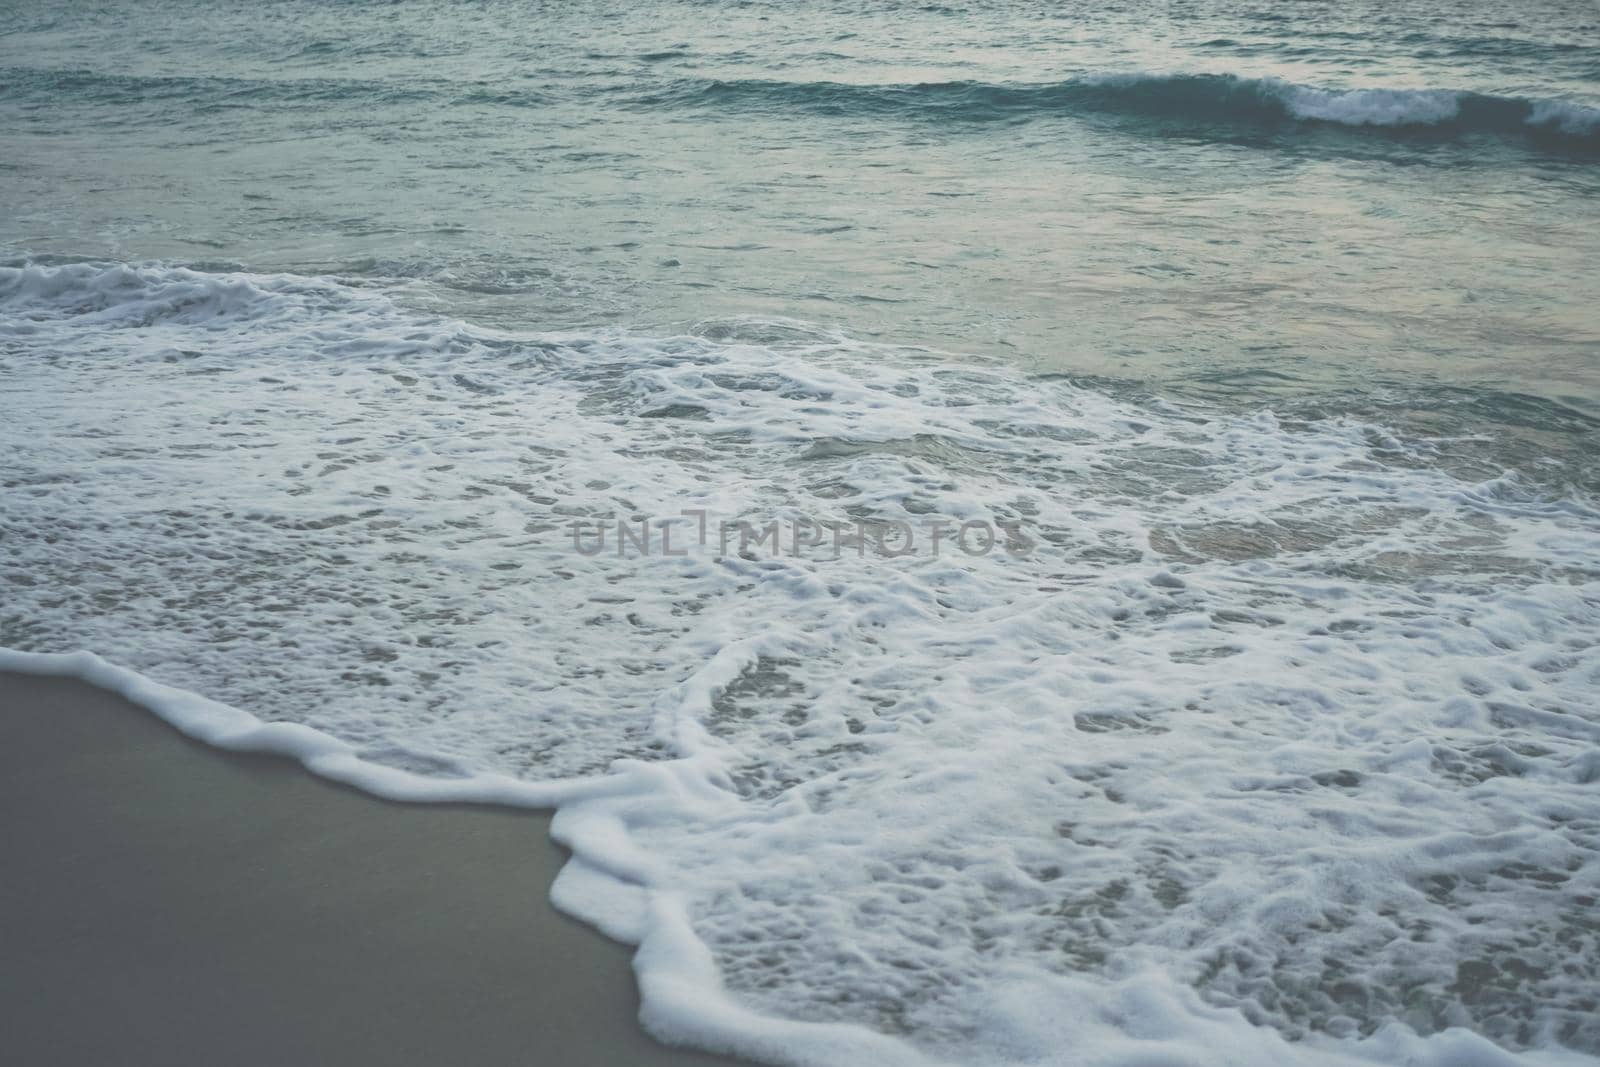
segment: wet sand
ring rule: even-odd
[[[122,699],[72,680],[0,673],[0,1032],[7,1063],[42,1065],[294,1067],[416,1064],[709,1067],[733,1061],[665,1048],[640,1030],[629,952],[552,909],[547,889],[564,857],[541,814],[479,807],[392,804],[318,780],[283,758],[226,754],[199,745]]]

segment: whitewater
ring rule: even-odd
[[[209,745],[279,754],[384,798],[555,809],[554,833],[573,853],[551,892],[557,907],[636,949],[644,1026],[657,1037],[777,1065],[1593,1065],[1600,1057],[1600,197],[1600,24],[1592,0],[1117,3],[643,0],[625,10],[522,0],[76,6],[14,0],[0,42],[0,669],[72,676],[121,693]]]
[[[1600,506],[1583,470],[1450,470],[1447,441],[1343,416],[1291,420],[1091,386],[925,349],[894,349],[795,321],[720,320],[677,335],[530,333],[480,327],[419,309],[415,282],[385,287],[324,278],[102,263],[0,269],[0,340],[7,436],[4,625],[33,649],[93,648],[96,656],[6,652],[0,667],[73,675],[126,694],[198,738],[229,748],[285,752],[319,773],[394,798],[556,806],[555,835],[574,850],[552,893],[557,905],[639,949],[645,1025],[660,1037],[779,1063],[1218,1063],[1395,1063],[1590,1063],[1595,1050],[1600,752]],[[682,522],[687,509],[752,520],[843,514],[911,524],[995,518],[1028,532],[1026,553],[721,552],[685,536],[686,555],[575,551],[572,523],[613,519]]]

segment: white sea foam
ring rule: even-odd
[[[1255,83],[1264,94],[1280,101],[1289,114],[1296,118],[1335,123],[1348,126],[1432,126],[1456,122],[1489,130],[1505,130],[1520,126],[1548,130],[1574,137],[1588,137],[1600,130],[1600,111],[1571,101],[1488,96],[1447,89],[1368,88],[1341,90],[1300,85],[1269,78]]]
[[[1455,119],[1460,113],[1460,93],[1443,90],[1364,89],[1341,91],[1278,83],[1274,87],[1290,113],[1298,118],[1326,121],[1355,126],[1366,125],[1388,126],[1412,124],[1434,124]]]
[[[1600,132],[1600,110],[1567,101],[1555,100],[1543,100],[1535,103],[1527,121],[1530,125],[1553,128],[1574,136],[1589,136]]]
[[[661,1036],[779,1063],[1438,1064],[1581,1063],[1600,1047],[1594,1003],[1600,976],[1600,759],[1600,514],[1591,500],[1539,490],[1514,473],[1474,482],[1446,473],[1427,444],[1348,419],[1296,425],[1128,398],[786,324],[717,322],[680,336],[506,334],[407,310],[399,295],[320,279],[81,265],[0,271],[0,360],[7,420],[0,553],[10,585],[0,615],[5,644],[40,651],[90,647],[108,659],[4,653],[0,667],[69,673],[123,692],[212,744],[290,753],[318,772],[403,800],[463,799],[560,808],[554,831],[575,853],[552,894],[559,906],[634,944],[646,1025]],[[679,557],[576,553],[566,526],[575,518],[671,516],[688,507],[728,517],[989,518],[1022,525],[1038,543],[1028,555],[719,555],[714,542]]]
[[[1208,105],[1224,114],[1238,108],[1240,118],[1248,119],[1264,105],[1272,112],[1297,119],[1355,127],[1384,127],[1458,125],[1467,129],[1502,133],[1532,128],[1584,139],[1600,131],[1600,110],[1569,100],[1487,95],[1457,89],[1380,87],[1332,88],[1297,83],[1274,77],[1254,77],[1225,73],[1181,74],[1136,72],[1121,72],[1088,77],[1080,82],[1060,83],[1122,90],[1142,109],[1163,110],[1157,104],[1163,102],[1179,114]]]

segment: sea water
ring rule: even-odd
[[[76,674],[127,692],[216,744],[281,751],[388,796],[558,806],[557,834],[575,849],[553,892],[557,905],[636,945],[645,1024],[662,1038],[792,1064],[1591,1063],[1600,1051],[1600,100],[1600,14],[1591,3],[1112,3],[201,4],[177,0],[107,9],[12,3],[0,32],[0,618],[1,666]]]

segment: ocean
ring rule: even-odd
[[[187,730],[225,746],[278,750],[386,796],[552,806],[572,858],[552,891],[557,906],[634,945],[646,1027],[659,1037],[776,1064],[1318,1064],[1551,1065],[1600,1059],[1600,12],[1591,0],[1111,0],[1107,3],[645,0],[632,4],[433,0],[70,5],[11,0],[0,28],[0,443],[0,666],[70,672],[130,691]]]

